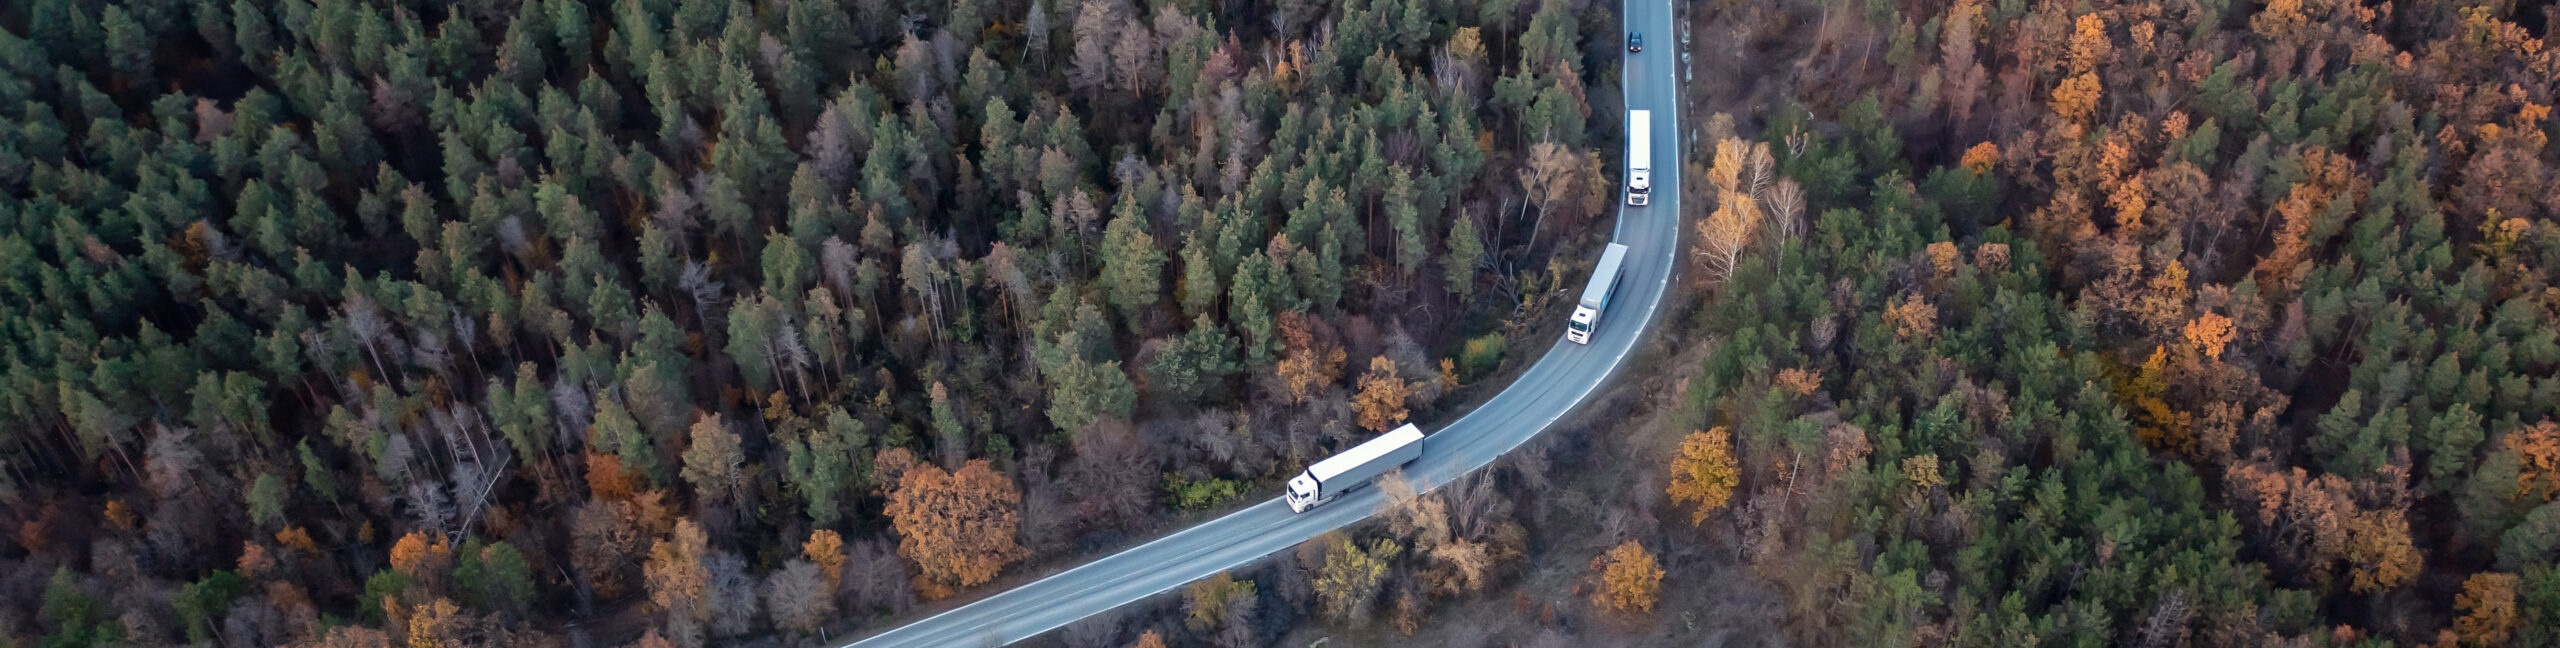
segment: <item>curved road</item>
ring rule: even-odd
[[[1668,0],[1631,0],[1625,8],[1628,29],[1644,33],[1651,46],[1624,59],[1626,108],[1651,110],[1655,121],[1653,205],[1633,208],[1621,202],[1613,237],[1631,248],[1618,291],[1591,346],[1557,340],[1552,348],[1503,392],[1455,422],[1427,436],[1423,455],[1404,469],[1419,485],[1438,486],[1491,462],[1547,428],[1591,395],[1628,356],[1659,305],[1677,254],[1681,189],[1676,67],[1678,52],[1673,14]],[[1274,499],[919,621],[847,644],[844,648],[929,648],[999,646],[1031,638],[1073,622],[1243,565],[1364,519],[1381,509],[1380,490],[1364,487],[1303,514],[1293,514],[1281,499]],[[1579,295],[1577,284],[1566,295]]]

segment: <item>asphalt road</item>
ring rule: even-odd
[[[1653,111],[1654,204],[1633,208],[1620,201],[1614,239],[1631,247],[1621,283],[1591,345],[1574,344],[1557,337],[1551,349],[1509,387],[1472,412],[1426,437],[1424,453],[1404,470],[1419,486],[1436,487],[1488,464],[1547,428],[1583,402],[1623,363],[1654,316],[1676,261],[1681,191],[1676,67],[1678,41],[1669,0],[1630,0],[1625,18],[1628,29],[1644,33],[1647,51],[1625,55],[1626,107]],[[940,614],[845,644],[845,648],[934,648],[999,646],[1027,639],[1090,616],[1241,566],[1368,517],[1379,510],[1383,499],[1376,488],[1362,488],[1300,515],[1277,498]],[[1571,300],[1581,287],[1572,286],[1563,297]]]

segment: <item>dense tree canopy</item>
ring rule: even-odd
[[[171,643],[544,643],[569,622],[646,610],[661,642],[694,646],[774,630],[811,635],[848,629],[912,602],[910,568],[938,587],[971,587],[1021,558],[1057,558],[1168,514],[1161,501],[1219,506],[1367,433],[1349,417],[1341,356],[1388,357],[1408,382],[1464,339],[1533,318],[1511,287],[1591,244],[1594,185],[1557,185],[1530,204],[1513,168],[1534,145],[1589,179],[1614,115],[1585,99],[1612,77],[1584,57],[1614,21],[1603,8],[1563,2],[1478,6],[1402,0],[1254,5],[1108,0],[982,0],[903,6],[872,0],[34,0],[0,4],[0,422],[0,519],[28,541],[0,553],[0,590],[59,593],[62,615],[25,596],[0,603],[0,644]],[[945,532],[891,510],[935,473],[1020,496],[990,500],[1023,551],[964,570],[903,547]],[[1293,330],[1320,349],[1324,381],[1279,385]],[[414,535],[449,557],[384,569],[394,543]],[[244,542],[293,567],[234,574]],[[839,540],[805,569],[786,560],[818,530]],[[1385,409],[1430,415],[1438,387]],[[150,624],[179,590],[180,622]],[[1069,506],[1085,490],[1111,494],[1097,509]],[[282,549],[284,533],[327,551]]]
[[[1710,130],[1749,132],[1715,147],[1693,276],[1713,290],[1695,325],[1722,343],[1694,383],[1690,426],[1729,428],[1736,443],[1735,539],[1748,563],[1786,595],[1799,640],[1828,645],[2048,643],[2081,645],[2502,644],[2511,619],[2560,620],[2560,609],[2509,592],[2551,587],[2548,461],[2560,386],[2560,313],[2548,274],[2560,261],[2551,115],[2560,57],[2537,37],[2546,13],[2472,3],[1965,3],[1950,6],[1813,4],[1709,12],[1706,31],[1746,43],[1729,70],[1791,58],[1822,83],[1771,77],[1711,77],[1700,92],[1768,91],[1779,100]],[[1782,17],[1835,25],[1812,43],[1790,33]],[[1693,466],[1686,454],[1673,465],[1676,500]]]

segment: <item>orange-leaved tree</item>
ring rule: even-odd
[[[1742,176],[1750,150],[1750,142],[1739,138],[1727,138],[1717,142],[1717,149],[1707,176],[1711,184],[1721,193],[1743,191]]]
[[[1810,370],[1799,368],[1781,369],[1773,379],[1773,385],[1793,394],[1798,397],[1808,397],[1821,391],[1823,375],[1819,370]]]
[[[710,553],[707,533],[692,520],[679,520],[670,535],[653,543],[643,569],[651,602],[668,614],[671,632],[680,636],[689,635],[693,625],[707,620],[712,608],[708,603],[712,576],[705,562]]]
[[[1025,557],[1027,552],[1017,543],[1019,492],[1009,479],[993,470],[985,459],[971,460],[955,473],[930,464],[921,464],[907,471],[885,509],[902,538],[898,553],[918,564],[922,572],[915,578],[919,592],[928,598],[948,597],[959,588],[979,585],[993,580],[1006,566]]]
[[[1731,434],[1726,427],[1719,426],[1707,431],[1692,433],[1685,438],[1672,464],[1672,480],[1667,490],[1675,504],[1694,504],[1693,525],[1702,524],[1705,519],[1728,503],[1738,484],[1737,463],[1732,454]]]
[[[2196,351],[2208,358],[2218,360],[2228,344],[2235,336],[2232,320],[2221,315],[2209,312],[2198,316],[2187,325],[2183,332],[2183,336]]]
[[[1960,159],[1960,166],[1970,172],[1978,174],[1989,173],[1999,162],[2001,153],[1998,146],[1991,142],[1986,141],[1977,144],[1967,150]]]
[[[1354,396],[1352,404],[1360,426],[1375,431],[1384,432],[1404,422],[1408,414],[1406,403],[1412,392],[1411,387],[1397,375],[1395,363],[1382,355],[1373,358],[1369,365],[1369,371],[1360,378],[1358,391]]]
[[[678,520],[668,537],[654,541],[642,568],[650,602],[665,615],[663,628],[670,642],[684,648],[699,648],[705,644],[705,631],[717,615],[718,605],[715,601],[715,575],[709,561],[713,553],[706,532],[693,520]]]
[[[2479,573],[2471,576],[2464,584],[2464,590],[2457,598],[2456,607],[2465,613],[2455,623],[2455,630],[2466,646],[2501,646],[2510,638],[2517,624],[2517,587],[2520,581],[2516,575],[2499,573]]]
[[[432,538],[425,532],[413,531],[395,542],[390,558],[392,568],[406,577],[411,586],[422,592],[442,592],[444,579],[452,564],[452,548],[440,535]]]
[[[2107,36],[2105,22],[2097,13],[2083,15],[2078,18],[2070,44],[2067,67],[2075,75],[2094,71],[2099,63],[2106,59],[2112,48]]]
[[[2560,498],[2560,424],[2547,419],[2530,427],[2518,430],[2508,435],[2503,442],[2506,448],[2515,452],[2520,460],[2517,497],[2549,501]]]
[[[1277,318],[1287,354],[1276,366],[1276,372],[1288,389],[1292,402],[1303,403],[1333,385],[1346,359],[1346,352],[1338,346],[1315,335],[1312,329],[1314,323],[1302,314],[1292,311],[1283,313]]]
[[[1896,335],[1902,340],[1925,340],[1935,334],[1937,309],[1915,293],[1906,295],[1899,303],[1888,304],[1884,317],[1894,328]]]
[[[1629,540],[1593,560],[1591,568],[1600,574],[1601,585],[1594,597],[1595,606],[1624,613],[1649,613],[1654,606],[1664,574],[1653,555],[1634,540]]]
[[[841,536],[833,530],[821,529],[812,532],[802,546],[806,558],[818,567],[827,584],[828,591],[837,591],[840,587],[846,555]]]

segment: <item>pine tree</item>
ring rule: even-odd
[[[104,45],[110,64],[128,83],[139,86],[149,85],[153,78],[152,72],[153,54],[156,44],[146,28],[122,5],[109,4],[102,10],[99,21],[104,37]]]
[[[821,425],[810,426],[801,438],[783,439],[788,460],[786,478],[806,503],[806,510],[814,522],[822,526],[833,524],[841,518],[843,506],[849,493],[858,492],[856,467],[851,461],[868,442],[865,424],[830,406]]]
[[[1125,418],[1135,406],[1135,387],[1117,360],[1094,362],[1077,353],[1060,350],[1042,354],[1041,373],[1050,385],[1046,416],[1059,430],[1071,432],[1081,429],[1104,416]],[[1062,336],[1060,347],[1070,347],[1075,336]]]
[[[598,451],[610,453],[618,458],[621,467],[644,477],[652,484],[664,484],[667,478],[660,465],[657,450],[649,435],[618,398],[597,398],[591,444]]]
[[[1182,336],[1168,339],[1153,360],[1144,367],[1150,392],[1163,396],[1169,402],[1192,402],[1213,390],[1241,369],[1235,356],[1236,339],[1205,314],[1195,316],[1191,330]]]
[[[1473,285],[1478,265],[1482,263],[1485,253],[1483,243],[1471,216],[1462,213],[1453,223],[1447,237],[1442,265],[1446,288],[1454,298],[1464,301],[1474,298]]]
[[[274,29],[261,5],[250,0],[234,0],[230,7],[232,21],[231,30],[242,63],[256,70],[267,70],[267,62],[274,54]],[[68,7],[70,3],[57,3]]]
[[[261,528],[274,528],[282,522],[287,495],[287,489],[283,480],[272,473],[260,473],[243,495],[252,523]]]
[[[1218,269],[1210,258],[1204,232],[1194,230],[1183,250],[1183,277],[1181,286],[1183,314],[1196,317],[1207,315],[1216,305],[1221,293]]]
[[[1423,229],[1419,200],[1412,175],[1400,164],[1391,168],[1386,200],[1391,224],[1396,236],[1396,261],[1401,271],[1410,279],[1428,258],[1428,253],[1423,244]]]
[[[1156,247],[1154,238],[1148,233],[1134,194],[1124,193],[1113,219],[1106,225],[1102,254],[1102,280],[1107,287],[1111,302],[1135,325],[1147,309],[1155,304],[1159,298],[1161,268],[1165,259],[1163,252]]]

